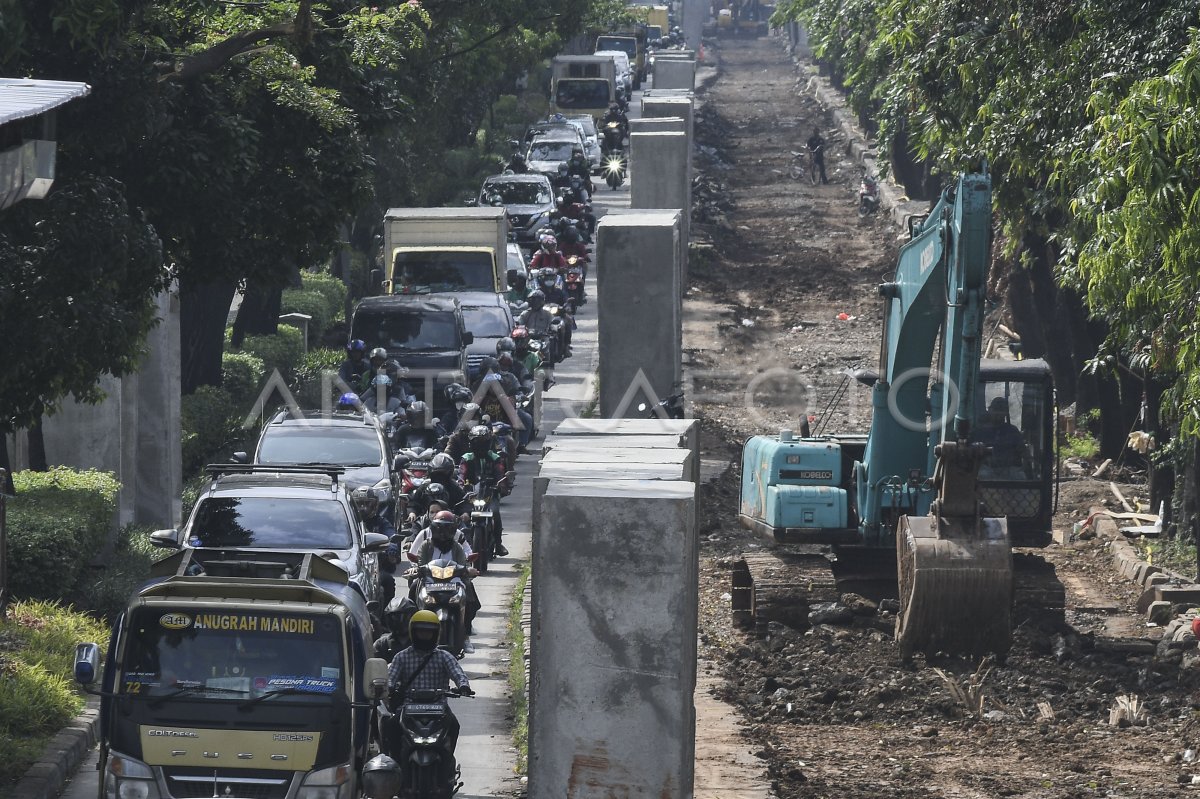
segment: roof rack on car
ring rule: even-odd
[[[263,464],[213,463],[205,466],[205,474],[213,478],[218,478],[227,474],[255,474],[272,473],[295,474],[323,474],[330,477],[335,491],[339,482],[339,478],[346,470],[344,466],[321,464],[289,464],[283,463]]]
[[[219,578],[232,579],[249,586],[248,580],[260,581],[258,585],[269,587],[271,598],[320,602],[329,601],[331,587],[349,585],[349,576],[343,569],[316,553],[279,550],[193,549],[189,547],[151,565],[151,578],[167,578],[162,582],[142,590],[141,596],[169,596],[181,591],[189,596],[222,596],[228,591]]]

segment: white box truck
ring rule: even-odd
[[[466,291],[503,292],[507,290],[507,247],[509,224],[505,208],[487,207],[395,208],[386,211],[384,221],[384,262],[382,289],[385,294],[436,293]]]
[[[616,81],[616,68],[611,56],[583,55],[562,55],[554,57],[552,64],[551,102],[553,110],[566,114],[589,114],[596,118],[603,116],[611,103],[615,101]]]

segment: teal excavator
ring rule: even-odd
[[[900,606],[895,637],[905,657],[914,652],[1006,653],[1011,641],[1010,611],[1013,595],[1012,545],[1043,546],[1048,543],[1053,499],[1053,384],[1045,361],[984,359],[983,327],[991,236],[991,180],[985,172],[960,176],[926,217],[910,221],[910,239],[901,249],[895,276],[878,288],[886,305],[879,372],[858,371],[853,377],[871,387],[872,418],[868,434],[813,435],[804,422],[797,436],[790,431],[750,438],[744,446],[739,517],[744,525],[784,544],[801,546],[747,557],[733,569],[734,618],[756,619],[770,606],[804,611],[809,603],[837,596],[836,581],[813,567],[853,557],[857,551],[895,549]]]

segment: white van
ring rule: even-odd
[[[627,96],[632,90],[632,74],[628,55],[625,52],[617,50],[598,50],[593,55],[611,57],[615,64],[618,81],[623,85]]]

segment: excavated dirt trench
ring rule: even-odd
[[[1196,745],[1194,679],[1173,660],[1112,651],[1104,636],[1148,633],[1132,606],[1136,592],[1112,574],[1107,553],[1093,541],[1031,553],[1027,558],[1066,586],[1066,612],[1018,608],[1014,648],[1003,664],[956,660],[901,662],[891,636],[893,617],[883,612],[855,617],[851,624],[790,627],[773,623],[764,637],[730,626],[729,569],[735,556],[769,546],[736,525],[737,479],[740,444],[747,435],[797,426],[801,414],[813,414],[830,432],[867,429],[866,390],[852,383],[840,410],[824,413],[847,368],[876,366],[881,308],[875,285],[893,270],[897,233],[881,216],[859,221],[854,202],[859,172],[845,157],[824,111],[797,87],[796,73],[778,38],[722,41],[716,49],[721,74],[704,95],[697,126],[701,180],[693,230],[713,245],[691,262],[691,287],[685,307],[685,353],[692,377],[691,396],[703,424],[705,457],[733,460],[733,468],[705,490],[702,532],[701,654],[724,671],[713,692],[736,706],[768,767],[773,789],[782,798],[986,797],[1185,796],[1200,790],[1200,766],[1182,753]],[[790,151],[798,149],[817,124],[830,142],[829,186],[812,186],[789,178]],[[1067,484],[1057,525],[1081,518],[1106,486]],[[1107,724],[1117,697],[1134,695],[1144,704],[1146,723],[1121,728]],[[955,697],[959,688],[975,708]]]

